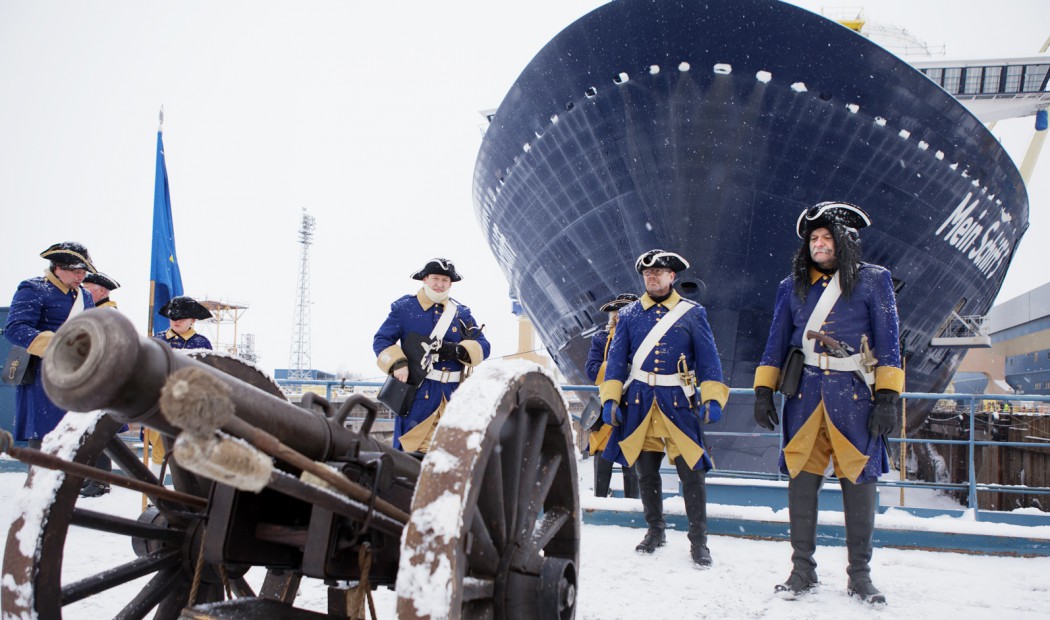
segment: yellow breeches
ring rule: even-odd
[[[591,432],[589,440],[589,451],[591,455],[595,455],[604,450],[612,431],[612,427],[608,425],[602,425],[599,430]]]
[[[835,475],[855,483],[867,463],[869,457],[858,450],[832,423],[822,400],[800,429],[783,449],[785,460],[790,476],[793,478],[803,471],[823,476],[829,462],[833,462]]]
[[[447,402],[443,397],[442,401],[435,412],[406,433],[400,436],[400,441],[402,446],[402,450],[406,452],[420,452],[424,453],[428,452],[437,425],[445,409]]]
[[[641,451],[666,452],[671,463],[679,456],[683,456],[689,467],[693,468],[704,455],[704,450],[691,438],[683,432],[662,412],[654,398],[651,408],[642,422],[634,432],[619,443],[621,449],[628,464],[633,465]]]
[[[163,463],[165,455],[165,449],[161,434],[156,430],[145,428],[143,431],[143,452],[150,451],[150,460],[155,464],[159,464]],[[152,450],[148,449],[152,446]]]

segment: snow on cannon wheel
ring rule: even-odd
[[[91,500],[78,501],[82,477],[47,468],[48,462],[32,468],[17,501],[20,507],[9,530],[3,564],[2,616],[62,619],[64,611],[79,617],[90,614],[92,597],[108,598],[130,581],[149,575],[150,579],[140,591],[129,598],[118,618],[144,618],[154,609],[154,619],[177,619],[189,602],[207,509],[207,495],[210,482],[179,468],[176,460],[167,461],[175,491],[166,488],[117,434],[122,424],[101,411],[90,414],[67,415],[45,443],[46,457],[90,467],[104,450],[122,471],[149,498],[150,506],[135,519],[91,510]],[[71,526],[94,533],[121,536],[130,555],[128,561],[118,566],[100,567],[97,573],[74,580],[64,579],[63,568],[77,554],[68,537]],[[234,358],[209,352],[193,353],[194,358],[282,399],[278,386],[262,372]],[[195,598],[196,603],[224,600],[223,577],[216,568],[203,563]],[[294,598],[296,583],[284,583],[285,577],[268,573],[263,587]],[[239,571],[229,570],[224,579],[237,595],[250,595],[252,591]]]
[[[554,380],[532,363],[518,361],[481,366],[449,402],[424,463],[413,499],[411,517],[403,537],[397,581],[397,614],[400,619],[477,618],[516,619],[539,618],[565,620],[574,618],[580,543],[580,513],[574,446],[565,401]]]

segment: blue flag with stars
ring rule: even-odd
[[[171,298],[184,294],[176,252],[171,206],[162,135],[162,131],[157,131],[157,147],[151,270],[150,334],[167,330],[170,324],[168,319],[157,313]]]

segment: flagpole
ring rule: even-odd
[[[149,313],[147,329],[147,336],[152,338],[153,332],[154,303],[155,287],[155,280],[150,280],[149,301]]]
[[[154,333],[153,327],[155,310],[155,291],[156,281],[151,276],[150,285],[148,307],[149,312],[147,324],[147,337],[152,337]],[[164,114],[163,105],[160,106],[159,113],[158,135],[162,134],[163,130]]]
[[[149,294],[149,314],[147,324],[147,337],[153,336],[158,288],[156,283],[160,280],[166,303],[172,297],[182,294],[181,278],[175,259],[174,238],[167,175],[162,143],[164,113],[162,104],[159,111],[159,121],[157,133],[157,160],[155,184],[151,258],[151,268]],[[142,457],[145,468],[149,469],[153,455],[160,457],[161,438],[158,432],[142,427],[143,448]],[[143,494],[142,505],[144,511],[149,499]],[[158,269],[158,263],[162,264],[164,269]],[[161,476],[165,472],[162,465]],[[158,252],[161,257],[158,262]],[[153,448],[151,456],[151,443]]]

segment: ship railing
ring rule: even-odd
[[[1035,437],[1030,441],[1002,441],[978,439],[978,416],[1029,415],[1043,417],[1050,415],[1043,412],[1050,404],[1050,395],[1006,394],[957,394],[906,392],[902,394],[902,403],[915,400],[952,401],[958,405],[954,413],[968,416],[968,437],[964,439],[904,438],[894,436],[887,437],[888,443],[905,446],[909,444],[967,445],[967,482],[932,482],[902,479],[897,481],[881,479],[877,483],[880,488],[923,489],[945,491],[967,491],[967,508],[973,511],[974,520],[980,520],[977,493],[982,492],[1031,495],[1050,495],[1050,487],[978,483],[976,471],[976,449],[980,446],[1012,447],[1050,450],[1050,437],[1044,442]],[[293,380],[281,379],[276,382],[284,388],[308,389],[312,387],[324,388],[327,399],[339,396],[339,392],[348,388],[378,389],[383,383],[378,381],[311,380]],[[705,436],[713,440],[718,437],[741,437],[766,438],[776,441],[782,448],[782,436],[780,432],[753,431],[711,431],[705,431]],[[716,474],[721,477],[774,480],[784,480],[785,476],[780,473],[719,469]],[[1038,403],[1039,411],[1020,413],[1012,406],[1010,412],[984,411],[986,401],[1017,403]],[[589,395],[598,392],[597,386],[562,384],[562,390],[576,394],[582,403]],[[730,398],[742,396],[753,397],[753,388],[731,388]],[[578,421],[580,416],[577,410],[572,416]],[[783,401],[777,407],[782,413]]]

